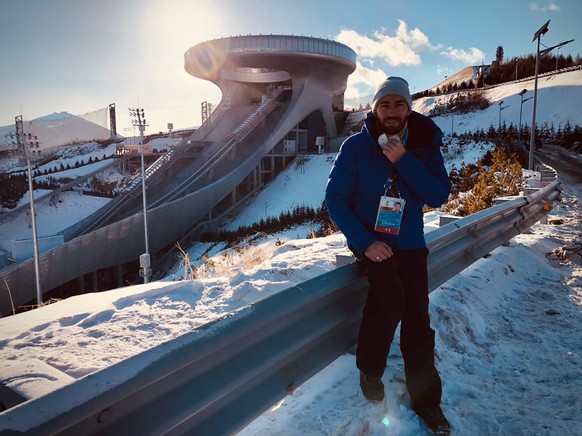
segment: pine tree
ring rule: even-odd
[[[496,61],[499,67],[500,67],[503,62],[504,52],[503,48],[502,46],[498,46],[496,52]]]
[[[488,130],[487,134],[487,138],[492,139],[490,138],[494,138],[497,136],[497,132],[493,125],[491,124]]]

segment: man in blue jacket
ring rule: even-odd
[[[381,380],[396,328],[401,322],[400,345],[405,365],[406,382],[413,408],[432,430],[445,433],[451,429],[440,407],[442,390],[440,378],[434,363],[434,332],[431,328],[428,310],[428,295],[427,250],[423,227],[423,206],[439,207],[447,201],[451,186],[440,149],[442,145],[442,132],[431,119],[413,111],[408,83],[401,77],[390,77],[377,87],[373,100],[372,111],[368,114],[361,132],[349,137],[342,145],[330,174],[326,190],[326,203],[330,216],[346,237],[348,245],[365,268],[370,285],[361,323],[356,354],[356,364],[360,371],[360,386],[365,397],[371,401],[384,401],[384,386]]]

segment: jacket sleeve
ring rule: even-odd
[[[336,224],[340,230],[345,236],[351,249],[356,251],[357,255],[362,255],[367,247],[377,240],[375,235],[367,229],[363,223],[359,220],[355,212],[355,202],[358,200],[355,198],[357,174],[357,156],[354,149],[357,142],[348,140],[342,145],[328,179],[325,195],[325,200],[329,215]]]
[[[442,144],[442,132],[438,128],[429,146],[422,151],[422,159],[414,156],[412,152],[408,151],[403,156],[396,164],[399,177],[404,181],[419,201],[431,207],[438,207],[445,203],[448,199],[452,185],[445,167],[443,158],[440,148]]]

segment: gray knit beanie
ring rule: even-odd
[[[412,108],[412,99],[410,94],[408,82],[403,78],[395,76],[388,77],[384,82],[379,84],[374,95],[372,105],[372,112],[375,113],[379,102],[385,95],[394,94],[402,96],[406,101],[410,111]]]

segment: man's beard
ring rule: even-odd
[[[396,135],[400,133],[406,124],[407,120],[407,116],[402,119],[395,117],[391,117],[389,118],[385,118],[382,122],[380,126],[381,130],[388,135]],[[394,120],[398,121],[398,124],[388,124],[384,121],[392,121]]]

